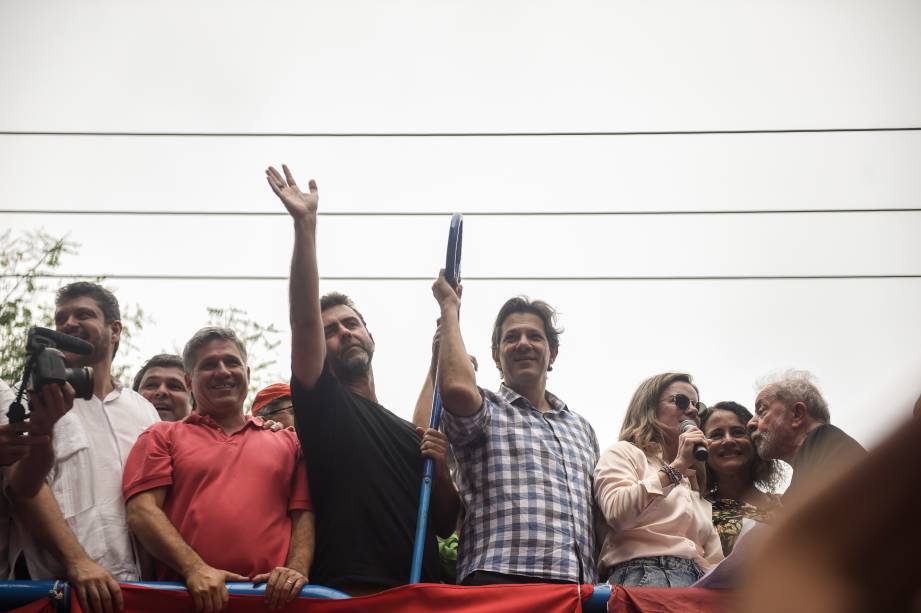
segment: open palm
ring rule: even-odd
[[[292,174],[287,166],[283,164],[284,177],[273,167],[269,167],[266,171],[267,180],[271,188],[280,199],[292,217],[299,219],[316,213],[318,205],[318,189],[315,181],[311,179],[308,185],[309,192],[305,193],[299,189]]]

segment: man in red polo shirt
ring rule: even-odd
[[[143,432],[132,449],[125,467],[123,486],[129,526],[146,549],[158,560],[157,580],[184,580],[198,611],[218,611],[229,601],[225,581],[267,582],[266,599],[270,608],[280,607],[296,597],[307,580],[314,549],[314,520],[308,492],[306,469],[295,432],[285,430],[274,432],[262,429],[262,418],[242,415],[249,379],[245,348],[232,330],[209,327],[198,331],[187,344],[182,355],[188,383],[196,402],[197,411],[181,422],[160,422]]]

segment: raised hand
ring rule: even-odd
[[[296,183],[292,173],[287,166],[283,164],[284,177],[273,167],[266,168],[266,175],[269,185],[282,202],[293,219],[303,219],[316,214],[318,205],[318,189],[315,181],[311,179],[308,184],[308,193],[302,192]]]
[[[458,285],[456,289],[449,284],[445,277],[445,270],[441,269],[438,276],[432,286],[432,293],[441,308],[443,313],[446,308],[450,306],[455,306],[459,308],[461,298],[463,291],[463,285]]]
[[[68,382],[62,386],[56,385],[44,385],[39,393],[30,392],[30,416],[29,421],[33,428],[32,434],[51,435],[55,424],[66,413],[72,408],[76,392]]]
[[[695,464],[694,449],[695,445],[700,444],[707,445],[709,442],[698,427],[692,427],[679,435],[677,455],[675,459],[671,464],[678,472],[685,473],[687,469]]]

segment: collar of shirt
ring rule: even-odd
[[[523,402],[525,407],[530,408],[534,410],[538,410],[529,400],[505,385],[505,383],[501,383],[497,394],[504,400],[510,404],[515,404],[520,401]],[[564,402],[549,391],[545,391],[545,397],[550,405],[552,413],[559,413],[564,411],[571,412]]]
[[[217,429],[221,429],[220,425],[208,415],[203,415],[194,411],[183,420],[186,423],[194,425],[203,425]],[[254,417],[251,415],[244,415],[246,420],[243,429],[249,426],[251,426],[257,429],[262,429],[264,421],[261,417]]]
[[[108,393],[104,399],[102,399],[103,404],[111,402],[119,398],[122,392],[122,387],[119,383],[115,382],[113,389]]]

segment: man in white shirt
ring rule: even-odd
[[[73,388],[67,384],[61,387],[45,386],[40,393],[32,395],[31,411],[28,422],[9,424],[9,407],[16,401],[17,395],[4,381],[0,380],[0,493],[0,574],[0,578],[14,578],[14,565],[22,549],[14,533],[7,489],[14,495],[32,497],[38,492],[53,463],[53,452],[51,434],[55,423],[72,407],[74,396]],[[27,399],[23,397],[21,401],[24,407]]]
[[[112,377],[111,368],[122,330],[118,301],[111,292],[94,283],[76,282],[60,288],[56,298],[55,325],[57,331],[83,339],[93,346],[92,354],[83,356],[64,352],[65,361],[72,367],[91,366],[94,372],[93,397],[89,400],[75,399],[72,409],[58,421],[53,430],[54,461],[45,483],[34,497],[14,497],[14,511],[18,529],[22,528],[23,546],[30,574],[35,579],[66,578],[76,592],[81,605],[86,610],[110,612],[122,608],[122,598],[118,582],[140,579],[140,559],[127,525],[121,487],[123,468],[129,452],[140,433],[159,419],[157,412],[149,402],[132,390],[119,387]]]

